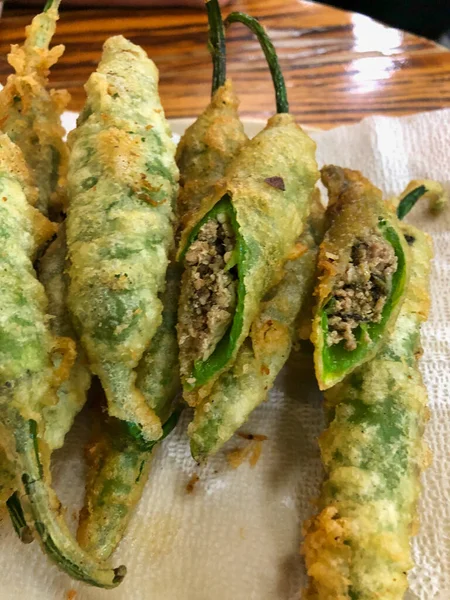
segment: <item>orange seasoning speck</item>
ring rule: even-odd
[[[77,594],[76,590],[72,589],[68,591],[67,596],[67,600],[75,600]]]

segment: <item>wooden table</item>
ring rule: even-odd
[[[297,0],[237,0],[232,5],[234,10],[244,10],[260,18],[269,31],[278,51],[288,86],[292,112],[296,114],[300,122],[314,126],[327,127],[358,120],[370,114],[400,115],[450,106],[450,52],[429,40],[384,26],[364,16],[341,11],[325,5]],[[110,9],[70,10],[65,8],[54,41],[67,45],[64,56],[53,70],[52,81],[55,86],[68,88],[73,98],[71,108],[78,111],[84,102],[83,84],[99,59],[103,41],[110,35],[121,33],[144,47],[160,68],[162,101],[169,117],[194,117],[207,104],[210,86],[211,65],[206,47],[207,25],[205,11],[192,9]],[[265,117],[275,110],[270,78],[258,44],[250,33],[240,25],[232,25],[228,39],[229,75],[233,78],[240,96],[243,115]],[[0,81],[4,81],[9,69],[5,57],[11,43],[22,42],[24,26],[30,21],[30,11],[7,7],[0,22]]]

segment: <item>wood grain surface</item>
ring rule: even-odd
[[[429,40],[382,25],[367,17],[338,10],[321,4],[296,0],[237,0],[232,3],[232,10],[243,10],[259,18],[268,30],[278,51],[287,82],[292,111],[302,123],[327,128],[343,123],[356,121],[370,114],[400,115],[450,106],[450,52]],[[102,44],[107,37],[120,33],[144,47],[160,69],[162,100],[168,117],[195,117],[208,102],[210,87],[211,65],[206,46],[207,26],[205,11],[185,8],[145,9],[95,9],[73,10],[64,7],[54,43],[65,43],[66,53],[52,71],[52,82],[55,87],[66,87],[72,95],[71,109],[79,110],[84,101],[83,85],[99,60]],[[241,99],[242,115],[267,118],[275,109],[270,77],[257,42],[242,25],[231,26],[228,37],[228,74],[234,80]],[[10,44],[22,42],[25,25],[30,21],[31,11],[7,6],[0,22],[0,82],[4,81],[10,69],[5,60]]]

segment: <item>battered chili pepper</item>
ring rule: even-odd
[[[91,379],[90,373],[85,363],[85,358],[82,350],[78,345],[76,357],[67,378],[62,380],[56,391],[57,403],[42,407],[42,416],[45,424],[43,437],[51,451],[62,447],[66,435],[70,429],[76,416],[84,406]],[[75,335],[72,329],[66,305],[67,285],[67,278],[64,273],[66,249],[64,226],[61,226],[56,239],[49,247],[39,262],[38,278],[43,285],[48,301],[47,309],[51,319],[49,324],[51,332],[55,337],[63,337],[75,340]],[[19,517],[23,514],[17,494],[14,494],[7,503],[11,519],[16,531],[21,539],[28,542],[33,540],[25,521]],[[14,489],[14,482],[10,474],[8,479],[2,479],[1,489],[3,493],[10,488]],[[2,463],[3,468],[0,472],[5,476],[14,472],[12,466]],[[64,358],[55,353],[53,357],[53,361],[56,365]]]
[[[80,515],[80,522],[77,536],[80,543],[89,553],[103,559],[110,555],[122,537],[135,507],[140,498],[150,470],[152,447],[145,449],[114,419],[107,419],[107,423],[101,423],[88,449],[89,472],[86,487],[85,505]],[[224,38],[219,6],[216,1],[207,4],[210,27],[210,45],[213,55],[213,99],[206,110],[186,132],[177,148],[177,160],[180,171],[181,184],[176,210],[180,230],[186,215],[201,203],[202,196],[223,174],[226,165],[246,138],[236,112],[237,104],[229,83],[225,83],[225,50],[222,44]],[[162,322],[138,366],[136,385],[148,404],[165,424],[163,428],[163,438],[175,425],[179,411],[172,413],[180,386],[178,356],[178,347],[175,330],[180,278],[180,266],[172,261],[168,268],[166,278],[166,289],[161,298],[163,305]],[[205,182],[205,186],[198,186],[199,180]]]
[[[13,46],[7,60],[15,70],[15,74],[9,76],[6,85],[0,93],[0,129],[10,137],[12,141],[20,147],[27,163],[32,172],[39,190],[37,206],[43,213],[59,220],[61,212],[65,206],[65,189],[68,155],[67,147],[63,140],[64,132],[60,118],[70,98],[66,90],[47,90],[49,68],[57,62],[65,48],[61,45],[48,49],[55,31],[60,0],[50,0],[46,5],[43,13],[36,16],[26,30],[26,40],[22,47]]]
[[[88,469],[84,507],[81,511],[77,538],[81,546],[92,555],[104,560],[110,556],[122,538],[135,508],[140,499],[149,474],[153,447],[168,435],[176,425],[180,412],[177,406],[176,398],[180,390],[178,351],[175,328],[179,286],[178,265],[170,264],[167,272],[166,289],[162,297],[164,305],[162,322],[137,368],[137,387],[163,424],[163,434],[159,439],[142,449],[142,445],[118,419],[104,418],[99,424],[87,449]]]
[[[314,359],[317,378],[321,389],[326,389],[340,381],[355,368],[373,357],[394,325],[404,297],[409,271],[409,254],[408,247],[399,228],[399,222],[393,207],[384,202],[380,191],[356,172],[331,166],[322,168],[322,180],[331,191],[331,201],[327,212],[329,227],[320,249],[318,264],[318,283],[315,292],[317,299],[311,339],[315,347]]]
[[[0,214],[2,246],[0,276],[1,311],[0,328],[0,420],[2,428],[2,445],[15,470],[26,521],[36,534],[47,555],[71,576],[100,587],[114,587],[122,580],[125,573],[124,567],[112,569],[95,561],[76,544],[61,514],[61,506],[51,486],[50,463],[50,450],[45,439],[43,414],[46,407],[57,401],[57,390],[69,374],[75,355],[73,339],[53,337],[47,323],[47,301],[44,289],[37,278],[32,264],[38,250],[55,233],[55,228],[33,205],[37,198],[37,191],[32,184],[29,171],[19,148],[12,143],[8,136],[1,134],[0,140]],[[12,498],[17,505],[19,494]]]
[[[399,219],[403,219],[414,206],[419,199],[424,198],[428,199],[431,213],[439,214],[448,204],[448,195],[440,183],[432,180],[414,180],[409,183],[407,187],[402,193],[397,203],[397,215]]]
[[[275,284],[294,244],[303,230],[311,205],[312,193],[318,176],[315,158],[315,144],[296,124],[288,112],[287,100],[278,103],[279,114],[270,119],[265,129],[243,147],[227,169],[223,183],[203,201],[199,210],[191,216],[182,238],[178,257],[184,268],[180,300],[178,331],[181,371],[186,401],[196,405],[207,395],[218,376],[232,366],[258,312],[263,295]]]
[[[162,303],[159,297],[164,287],[169,252],[173,246],[174,205],[177,191],[178,170],[174,158],[175,150],[157,91],[158,75],[156,67],[141,48],[119,36],[107,40],[99,67],[86,84],[87,103],[78,120],[78,127],[70,134],[69,195],[70,201],[67,222],[67,233],[70,280],[68,302],[75,326],[89,360],[91,371],[99,376],[107,397],[109,415],[122,421],[144,450],[162,435],[161,420],[136,386],[136,368],[161,323]]]
[[[202,460],[219,449],[248,418],[252,411],[267,398],[267,394],[288,357],[297,335],[297,320],[301,311],[311,301],[318,246],[321,240],[323,225],[323,209],[318,198],[314,204],[304,232],[292,249],[288,260],[285,264],[282,281],[269,290],[259,307],[259,312],[253,322],[248,337],[243,343],[231,368],[221,374],[202,403],[196,407],[194,419],[189,428],[192,455],[197,460]],[[254,19],[242,13],[231,13],[225,23],[241,22],[250,28],[258,37],[270,67],[277,99],[277,110],[283,110],[287,106],[286,89],[275,51],[263,27]]]
[[[346,599],[371,600],[376,597],[385,600],[401,600],[407,588],[407,572],[412,566],[410,539],[415,532],[417,502],[420,490],[420,472],[428,464],[427,449],[423,441],[423,432],[428,417],[427,396],[418,365],[421,353],[420,326],[427,318],[429,307],[428,285],[432,250],[429,236],[411,226],[401,225],[399,231],[405,236],[411,252],[411,277],[406,288],[405,299],[394,327],[385,338],[376,356],[356,369],[341,382],[325,392],[329,426],[320,439],[321,454],[327,476],[319,502],[320,513],[305,524],[304,555],[311,580],[309,588],[304,597],[316,600]],[[332,185],[331,194],[339,194],[339,188]],[[346,184],[342,181],[340,190],[344,192]]]

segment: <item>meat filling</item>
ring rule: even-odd
[[[355,334],[356,328],[363,323],[377,323],[381,320],[383,308],[392,286],[392,277],[397,268],[397,258],[391,245],[379,235],[372,234],[364,239],[358,239],[352,248],[350,261],[342,278],[337,284],[334,290],[332,299],[327,307],[328,319],[328,346],[344,341],[345,350],[353,351],[357,345]]]
[[[200,229],[197,238],[192,244],[186,254],[185,259],[187,278],[187,301],[185,305],[180,340],[181,351],[186,351],[196,359],[205,360],[211,355],[217,344],[231,324],[236,304],[237,280],[236,268],[226,268],[232,256],[235,243],[234,231],[226,215],[220,213],[216,219],[209,220]]]

